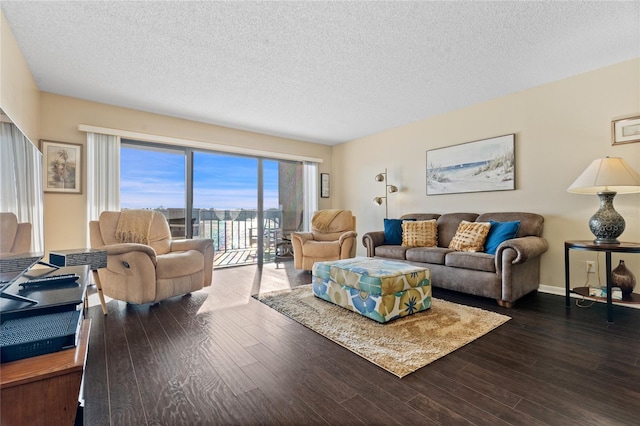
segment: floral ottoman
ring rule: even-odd
[[[357,257],[355,258],[315,263],[312,269],[313,280],[312,285],[314,295],[318,297],[382,323],[431,308],[431,294],[430,273],[428,269],[399,262],[367,257]]]

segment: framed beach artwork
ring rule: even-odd
[[[70,193],[81,194],[82,192],[81,178],[82,146],[80,145],[51,141],[41,140],[41,148],[43,156],[43,168],[44,192]]]
[[[515,190],[515,133],[501,136],[426,151],[426,195],[432,195],[493,191]]]

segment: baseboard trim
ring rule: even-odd
[[[560,287],[540,284],[538,290],[539,292],[544,293],[562,296],[565,296],[565,287]],[[627,307],[635,309],[640,309],[640,304],[630,304],[618,303],[618,305]],[[582,296],[572,293],[569,295],[573,298],[582,298]],[[597,301],[601,303],[607,303],[604,301]]]

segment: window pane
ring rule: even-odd
[[[186,236],[185,219],[185,156],[184,152],[165,149],[123,144],[121,150],[121,166],[120,189],[121,209],[152,209],[162,212],[167,218],[170,225],[172,237],[177,238]]]

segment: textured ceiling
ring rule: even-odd
[[[640,56],[640,2],[267,2],[32,2],[3,0],[0,5],[41,91],[241,129],[332,145]]]

